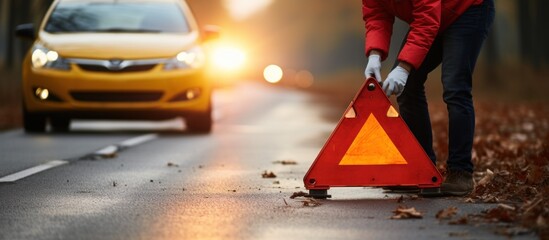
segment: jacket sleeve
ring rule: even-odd
[[[406,42],[398,56],[398,60],[409,63],[416,69],[420,67],[432,44],[438,33],[440,27],[441,13],[441,0],[413,0],[413,20],[410,24],[410,30]]]
[[[370,51],[374,49],[383,52],[381,57],[382,61],[386,59],[388,55],[394,20],[395,17],[391,14],[376,0],[362,0],[363,8],[362,7],[363,15],[363,19],[365,22],[366,33],[365,50],[366,56],[368,56]]]

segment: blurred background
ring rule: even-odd
[[[225,76],[217,79],[219,86],[228,87],[241,81],[258,81],[277,86],[324,94],[346,105],[363,82],[363,73],[366,62],[364,54],[364,29],[360,2],[349,0],[328,1],[304,0],[188,0],[200,25],[216,25],[222,28],[222,38],[217,42],[218,50],[214,52],[219,67],[216,74]],[[543,25],[549,23],[549,0],[496,0],[496,16],[493,28],[483,48],[475,73],[475,99],[487,99],[512,102],[523,101],[548,102],[548,95],[549,31]],[[52,1],[48,0],[0,0],[0,129],[20,125],[20,82],[21,62],[31,43],[14,37],[14,29],[19,24],[32,22],[38,25]],[[403,22],[397,22],[394,31],[390,58],[384,64],[383,76],[389,73],[407,27]],[[431,101],[441,101],[440,73],[438,69],[431,74],[427,86]]]

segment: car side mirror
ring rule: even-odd
[[[207,25],[203,27],[203,41],[206,42],[219,39],[221,34],[221,29],[219,26],[211,25]]]
[[[15,31],[15,35],[20,38],[26,38],[24,39],[34,40],[36,37],[34,26],[34,24],[30,23],[26,23],[28,24],[23,24],[16,26]]]

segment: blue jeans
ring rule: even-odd
[[[420,68],[411,71],[403,92],[397,99],[402,117],[432,161],[436,164],[436,157],[432,146],[433,136],[424,86],[428,74],[442,63],[443,99],[447,106],[449,117],[449,155],[447,161],[449,171],[460,171],[473,172],[473,165],[471,157],[475,124],[475,115],[472,97],[472,77],[475,65],[482,45],[492,24],[495,12],[493,0],[486,0],[480,5],[472,6],[444,31],[439,33]]]

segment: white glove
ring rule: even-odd
[[[399,66],[398,66],[390,72],[387,78],[383,83],[383,87],[382,87],[387,96],[388,97],[389,97],[393,94],[395,94],[398,98],[403,91],[407,81],[409,74],[409,72],[403,68]]]
[[[375,77],[380,84],[382,80],[380,71],[381,67],[380,55],[374,54],[370,54],[368,58],[368,63],[365,70],[365,77],[367,78],[371,77]]]

